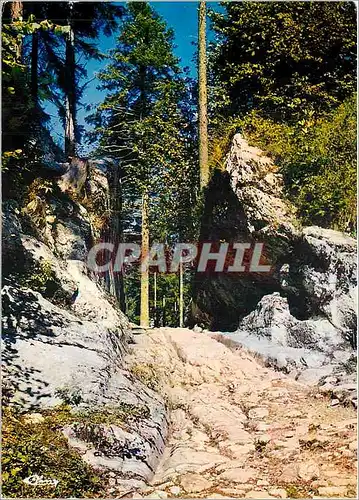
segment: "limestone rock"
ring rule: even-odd
[[[293,483],[297,480],[298,474],[298,468],[297,464],[293,463],[291,463],[284,467],[284,468],[281,475],[280,476],[279,475],[278,482],[283,483],[289,483],[287,484]]]
[[[258,474],[256,470],[249,467],[244,468],[237,468],[229,469],[224,472],[219,476],[220,480],[239,483],[245,483],[256,478]]]
[[[201,475],[193,473],[189,473],[181,477],[180,483],[183,489],[188,493],[198,493],[208,489],[212,486],[212,483]]]
[[[133,375],[121,367],[127,346],[128,336],[125,321],[101,295],[101,291],[95,288],[94,301],[98,297],[98,305],[103,305],[103,310],[92,315],[85,308],[88,290],[84,287],[87,279],[84,274],[78,287],[83,290],[83,305],[77,308],[86,319],[43,298],[40,294],[29,289],[20,289],[10,285],[4,287],[2,293],[3,315],[3,362],[5,366],[7,381],[10,385],[11,402],[26,408],[37,408],[53,406],[63,402],[93,411],[103,410],[105,404],[114,407],[124,405],[144,413],[144,418],[135,420],[128,424],[126,434],[117,426],[104,427],[99,425],[93,427],[95,445],[89,447],[88,435],[84,443],[83,432],[77,427],[71,427],[65,432],[71,445],[83,451],[83,459],[96,467],[118,471],[124,474],[135,471],[138,477],[147,480],[151,479],[156,466],[162,454],[167,430],[167,413],[163,398],[135,379]],[[100,444],[104,450],[99,456],[96,446]]]
[[[229,461],[221,464],[216,467],[216,470],[220,472],[225,471],[229,469],[238,468],[243,467],[245,463],[247,458],[245,454],[243,454],[241,458]]]
[[[267,408],[261,407],[257,407],[259,408],[252,408],[249,412],[248,414],[249,418],[256,419],[265,419],[265,417],[267,417],[269,413]]]
[[[260,499],[267,499],[273,498],[268,492],[261,490],[252,490],[248,492],[247,492],[245,496],[245,498]]]
[[[252,273],[233,276],[229,273],[222,273],[217,276],[199,276],[196,282],[193,310],[193,322],[208,323],[212,329],[238,331],[229,337],[263,356],[268,363],[288,372],[300,374],[304,369],[325,366],[338,367],[340,363],[346,363],[356,348],[356,330],[357,292],[356,261],[357,247],[354,239],[340,232],[313,226],[298,230],[294,229],[295,216],[293,208],[284,200],[282,178],[272,160],[257,148],[251,146],[241,134],[235,134],[226,161],[226,172],[214,176],[208,188],[206,215],[203,228],[203,237],[209,241],[219,241],[264,242],[267,257],[271,263],[273,272],[267,275]],[[216,215],[219,211],[224,214],[219,221]]]
[[[336,486],[329,486],[325,487],[319,487],[318,490],[319,495],[325,497],[336,497],[341,498],[345,497],[347,493],[347,489],[346,487]]]
[[[318,465],[314,462],[303,462],[305,463],[300,463],[298,466],[298,477],[304,480],[305,481],[309,481],[320,478],[320,470]]]
[[[273,489],[269,489],[268,492],[269,494],[276,498],[280,498],[284,499],[288,497],[286,490],[282,488],[271,488]]]
[[[165,450],[160,463],[156,471],[155,480],[158,478],[162,481],[170,479],[181,474],[192,472],[199,474],[215,467],[219,464],[227,461],[229,459],[213,451],[195,451],[193,448],[182,446],[173,449],[170,447],[165,449]]]
[[[3,203],[2,212],[2,268],[3,276],[5,276],[14,270],[19,271],[23,266],[25,257],[23,248],[22,248],[20,235],[22,231],[20,216],[20,210],[15,202],[7,202]]]
[[[37,425],[36,424],[44,422],[45,420],[41,413],[29,413],[31,414],[27,414],[24,419],[27,423],[33,424]]]
[[[280,223],[291,224],[293,217],[293,208],[287,203],[283,201],[283,180],[272,160],[264,155],[260,149],[250,146],[241,134],[238,133],[234,136],[231,148],[226,161],[226,168],[231,176],[231,183],[233,191],[243,205],[246,214],[249,227],[255,229],[260,229],[265,225],[276,225],[280,220]],[[260,221],[263,225],[258,225]]]
[[[126,345],[126,333],[119,323],[97,322],[81,320],[72,313],[53,304],[36,292],[29,290],[22,290],[8,285],[3,288],[3,323],[4,357],[5,364],[13,367],[10,376],[17,388],[17,397],[25,404],[39,405],[44,404],[56,404],[62,401],[56,395],[56,391],[65,388],[69,393],[79,391],[84,399],[93,394],[100,394],[100,388],[106,379],[109,367],[114,366],[123,355]],[[18,370],[14,370],[14,365],[22,367]]]
[[[164,499],[168,498],[168,496],[167,492],[159,490],[155,490],[149,495],[144,498],[157,499]]]
[[[214,173],[208,187],[205,205],[205,217],[203,221],[202,236],[206,241],[256,242],[264,242],[266,255],[276,271],[282,257],[290,253],[293,239],[296,232],[293,226],[294,210],[283,198],[283,179],[273,161],[257,148],[251,147],[241,134],[235,134],[225,164],[225,171]],[[233,330],[238,324],[239,319],[250,312],[264,295],[271,293],[279,289],[278,272],[271,273],[255,273],[235,275],[231,273],[220,273],[215,276],[197,276],[192,313],[192,322],[207,325],[214,330]]]
[[[353,442],[349,443],[349,450],[353,451],[357,451],[358,447],[358,442],[356,441],[351,441]]]
[[[172,494],[176,496],[180,495],[181,491],[181,488],[178,486],[171,486],[169,490],[171,493]]]
[[[331,324],[328,320],[321,319],[305,320],[302,321],[295,318],[290,312],[288,300],[277,293],[264,296],[254,311],[242,320],[239,326],[239,330],[250,332],[251,334],[268,338],[272,343],[278,346],[319,350],[328,351],[333,347],[344,345],[344,340],[339,333]]]
[[[80,193],[84,187],[86,181],[88,176],[88,171],[89,167],[88,160],[83,159],[75,157],[72,157],[66,171],[59,179],[58,182],[59,188],[64,192],[69,192]]]

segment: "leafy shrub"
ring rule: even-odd
[[[43,260],[37,263],[32,263],[23,270],[20,270],[19,273],[13,273],[13,278],[15,278],[20,286],[29,288],[40,293],[43,297],[56,304],[63,306],[67,304],[71,294],[65,291],[60,280],[57,276],[50,262],[46,260]]]
[[[356,97],[349,98],[331,114],[316,116],[311,112],[304,113],[304,118],[295,125],[282,124],[261,116],[258,112],[250,113],[242,122],[243,130],[250,143],[257,145],[273,157],[283,173],[288,196],[298,209],[298,214],[305,224],[313,224],[351,232],[356,231]]]
[[[60,430],[65,426],[70,424],[74,425],[78,434],[84,439],[90,441],[99,447],[107,445],[101,442],[101,424],[125,426],[128,422],[149,417],[149,409],[144,405],[133,405],[125,403],[120,403],[114,407],[89,408],[73,411],[69,405],[64,404],[58,407],[42,411],[42,419],[35,422],[25,414],[21,414],[19,410],[7,405],[3,405],[2,434],[2,482],[4,495],[8,497],[44,497],[48,498],[85,497],[105,497],[105,490],[106,478],[84,462],[77,451],[69,447],[67,440]],[[22,481],[35,474],[50,479],[55,479],[59,481],[58,486],[36,486],[28,485]]]
[[[63,388],[58,388],[55,392],[56,396],[62,399],[63,403],[67,405],[75,405],[75,406],[81,403],[82,399],[82,397],[80,389],[78,388],[71,389],[67,387],[61,387]]]
[[[216,127],[211,133],[211,140],[209,146],[209,164],[211,172],[217,169],[224,170],[226,156],[229,152],[232,140],[235,134],[241,129],[242,121],[235,118],[225,120],[224,118],[221,120],[216,120]]]
[[[44,228],[48,220],[55,221],[55,216],[49,213],[48,195],[52,193],[55,187],[51,181],[38,178],[29,185],[27,196],[24,201],[25,205],[22,211],[23,214],[29,216],[36,228],[40,230]]]
[[[69,419],[69,410],[65,408],[49,412],[43,422],[35,423],[28,420],[16,410],[6,406],[3,410],[2,429],[2,492],[5,497],[44,497],[48,498],[63,497],[90,497],[99,496],[103,489],[103,484],[101,476],[83,461],[78,452],[70,448],[66,439],[61,432],[61,428]],[[22,481],[35,474],[50,479],[57,479],[59,482],[55,489],[53,486],[38,486],[28,485]]]

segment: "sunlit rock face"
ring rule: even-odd
[[[92,434],[78,426],[68,426],[64,431],[70,444],[80,449],[85,448],[84,460],[102,469],[113,469],[128,476],[131,471],[137,482],[150,480],[162,453],[167,432],[167,409],[162,397],[142,383],[128,370],[125,359],[129,344],[133,342],[128,319],[120,309],[115,297],[111,296],[98,278],[89,273],[86,264],[87,253],[96,239],[96,217],[104,212],[109,200],[109,180],[105,166],[92,163],[80,196],[86,201],[79,203],[70,184],[78,181],[74,177],[63,192],[56,188],[56,179],[43,207],[41,225],[37,226],[25,217],[14,201],[5,204],[3,212],[3,252],[2,329],[4,380],[8,401],[25,410],[52,407],[64,402],[72,407],[74,412],[95,412],[126,410],[129,414],[125,432],[115,421],[105,425],[90,421]]]
[[[263,296],[280,290],[279,270],[292,251],[293,244],[298,235],[294,227],[295,220],[293,207],[284,200],[282,178],[272,160],[264,155],[262,151],[249,145],[240,134],[235,134],[225,165],[225,171],[215,171],[206,193],[204,212],[201,230],[201,241],[220,241],[252,243],[259,242],[264,243],[264,253],[272,267],[271,273],[248,273],[236,274],[226,273],[215,275],[196,275],[194,286],[194,300],[191,320],[193,324],[198,323],[213,329],[237,329],[239,319],[251,312]]]
[[[191,321],[208,327],[213,330],[237,330],[239,323],[241,331],[249,330],[257,335],[268,337],[272,327],[278,327],[275,337],[281,345],[301,347],[320,348],[328,342],[330,346],[356,345],[356,241],[343,233],[316,227],[299,228],[294,209],[284,198],[282,178],[272,160],[264,155],[259,149],[249,146],[241,135],[236,134],[226,161],[226,171],[215,172],[206,194],[204,215],[201,236],[201,241],[263,242],[265,254],[272,266],[272,273],[249,273],[235,274],[227,273],[196,275],[194,285],[194,297]],[[279,303],[281,313],[274,314]]]
[[[294,208],[283,198],[283,181],[282,177],[273,161],[258,148],[252,147],[239,133],[234,136],[231,148],[226,160],[225,167],[230,176],[230,184],[242,207],[246,216],[247,227],[250,232],[259,231],[265,229],[266,233],[271,230],[275,230],[279,233],[282,226],[288,230],[293,230],[294,214]]]

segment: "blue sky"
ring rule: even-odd
[[[196,77],[196,64],[194,60],[193,61],[196,48],[195,44],[197,40],[197,25],[198,21],[197,14],[198,2],[169,1],[165,2],[161,1],[149,2],[153,8],[163,17],[169,27],[173,29],[175,34],[176,55],[180,58],[182,67],[189,67],[191,76]],[[96,73],[106,66],[106,60],[102,61],[89,60],[86,65],[88,75],[82,82],[90,81],[84,92],[82,101],[85,105],[90,104],[94,105],[100,103],[104,97],[103,91],[97,90],[98,82],[96,78]],[[52,130],[54,134],[54,139],[63,147],[63,131],[58,119],[56,110],[53,106],[49,106],[45,109],[52,115],[51,124]],[[98,44],[101,51],[106,53],[115,46],[116,40],[118,34],[114,34],[113,36],[109,37],[102,36]],[[85,122],[85,117],[87,113],[84,108],[79,108],[78,113],[78,123],[88,128]],[[222,9],[217,2],[210,2],[210,7],[216,10]],[[214,38],[207,22],[208,32],[207,37],[209,42]],[[80,154],[86,154],[88,149],[80,148]]]

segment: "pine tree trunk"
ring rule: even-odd
[[[207,186],[209,179],[208,152],[208,136],[207,97],[207,73],[206,50],[206,7],[205,0],[201,0],[199,8],[199,22],[198,45],[198,70],[199,94],[199,147],[200,186],[203,188]]]
[[[11,17],[11,21],[13,22],[23,17],[23,2],[19,1],[13,1],[15,2],[11,2],[10,13]],[[21,41],[17,41],[16,44],[16,56],[17,62],[21,62],[22,58],[22,45],[23,45]]]
[[[156,327],[160,326],[158,324],[158,318],[157,299],[157,272],[154,272],[154,284],[153,282],[154,290],[154,326]]]
[[[123,203],[122,180],[122,171],[119,170],[119,167],[115,167],[113,176],[114,180],[115,190],[112,203],[113,206],[114,226],[116,246],[123,241],[123,232],[122,215]],[[124,281],[123,272],[116,275],[116,296],[120,306],[120,309],[124,312],[126,312],[126,304],[124,288]]]
[[[35,109],[38,107],[38,59],[39,39],[39,35],[37,29],[32,35],[31,59],[31,90],[33,105]]]
[[[21,17],[23,17],[23,2],[21,1],[15,1],[11,2],[11,18],[13,22]]]
[[[72,24],[72,1],[70,7],[70,14],[68,22],[70,29],[66,39],[65,71],[65,97],[66,101],[65,134],[65,153],[67,157],[72,157],[76,155],[76,141],[75,137],[76,115],[76,97],[75,52],[75,35]]]
[[[179,269],[179,326],[183,328],[184,318],[184,313],[183,292],[183,267],[182,258],[180,258]]]
[[[166,297],[163,297],[162,302],[162,326],[166,326]]]
[[[149,270],[147,265],[141,267],[141,291],[140,314],[140,325],[143,327],[149,327]],[[146,260],[148,256],[149,252],[149,197],[146,189],[143,194],[142,201],[142,243],[141,252],[142,260]]]

